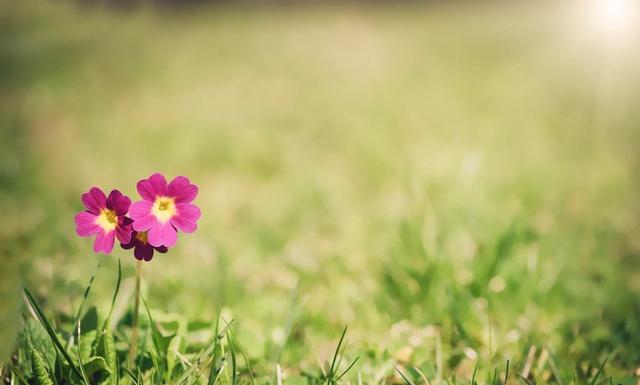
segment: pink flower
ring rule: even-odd
[[[148,232],[139,232],[133,231],[130,242],[128,243],[121,243],[121,247],[125,249],[129,249],[134,248],[134,255],[136,259],[140,260],[149,261],[153,258],[154,250],[161,253],[165,253],[169,250],[164,246],[154,247],[148,243]]]
[[[131,220],[125,216],[131,204],[131,200],[127,197],[117,190],[112,190],[107,198],[102,190],[96,187],[92,187],[88,193],[83,193],[81,199],[86,209],[75,216],[76,230],[77,234],[83,237],[90,236],[96,234],[96,238],[93,247],[94,252],[99,253],[101,252],[106,254],[112,251],[116,236],[120,242],[129,243],[131,236]]]
[[[135,202],[131,205],[129,214],[134,221],[133,229],[138,232],[148,232],[148,242],[151,246],[158,247],[162,246],[173,247],[177,240],[177,230],[187,233],[195,231],[197,227],[197,221],[201,215],[200,209],[191,203],[195,198],[198,192],[197,186],[190,183],[189,179],[183,176],[177,176],[168,185],[164,176],[156,172],[147,179],[140,180],[137,185],[137,189],[143,200]]]

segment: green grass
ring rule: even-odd
[[[32,1],[0,6],[0,205],[4,226],[0,226],[0,251],[3,256],[1,344],[8,353],[15,330],[24,330],[3,373],[19,383],[44,367],[32,364],[31,350],[38,350],[48,370],[79,383],[118,376],[121,383],[171,383],[319,385],[327,383],[504,383],[509,362],[508,383],[636,383],[640,348],[639,140],[640,52],[627,42],[612,42],[596,35],[566,7],[487,4],[270,7],[224,6],[213,8],[123,11]],[[112,256],[93,256],[90,241],[74,235],[73,214],[82,208],[78,197],[93,184],[137,197],[134,183],[156,171],[190,177],[201,189],[196,201],[203,213],[197,233],[181,237],[176,248],[144,265],[143,296],[148,308],[140,312],[142,346],[135,364],[127,369],[135,263],[129,252],[117,249]],[[26,286],[70,356],[57,355],[49,336],[24,305],[19,317],[20,288]],[[115,367],[98,348],[118,277],[118,259],[122,264],[122,283],[110,320],[117,360]],[[85,301],[86,284],[100,262],[102,266]],[[72,338],[81,302],[81,339]]]

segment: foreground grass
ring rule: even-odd
[[[229,384],[284,383],[283,368],[276,362],[272,369],[263,361],[250,360],[232,331],[233,320],[228,321],[219,313],[213,323],[185,319],[178,314],[168,315],[156,320],[142,298],[147,321],[137,325],[137,331],[133,330],[131,313],[113,317],[121,281],[121,267],[118,263],[118,277],[111,305],[106,316],[100,317],[95,306],[85,310],[86,301],[95,278],[91,278],[74,318],[60,323],[57,330],[28,289],[24,290],[25,303],[32,317],[25,319],[15,353],[10,362],[2,368],[2,374],[8,383],[45,385],[62,384],[208,384]],[[526,361],[510,368],[508,359],[504,368],[495,367],[491,370],[478,370],[480,362],[476,363],[470,378],[459,380],[454,374],[443,378],[442,347],[438,337],[435,366],[429,378],[425,373],[430,366],[420,368],[409,363],[408,357],[394,357],[392,373],[379,372],[378,377],[366,381],[373,383],[402,383],[414,385],[418,382],[455,384],[480,382],[493,384],[552,382],[563,383],[564,374],[545,346],[536,361],[535,347],[531,347]],[[347,361],[346,326],[338,341],[331,359],[325,363],[319,362],[317,370],[288,370],[287,383],[338,384],[359,360],[359,356]],[[612,383],[613,377],[606,377],[604,369],[609,356],[601,365],[571,378],[571,382]],[[132,333],[138,333],[141,338],[140,344],[131,345]],[[363,382],[362,371],[353,381]],[[549,371],[543,370],[548,359]]]
[[[556,13],[513,8],[418,7],[249,9],[232,8],[124,13],[39,2],[2,7],[1,199],[3,218],[12,225],[0,228],[2,255],[7,256],[5,287],[27,286],[44,311],[79,371],[74,321],[96,261],[103,263],[81,316],[86,322],[82,363],[98,353],[91,345],[107,318],[118,270],[115,258],[123,260],[122,288],[110,322],[119,364],[115,370],[123,382],[136,380],[173,383],[197,362],[196,355],[216,344],[216,326],[234,320],[216,355],[229,354],[219,381],[278,382],[278,366],[285,384],[326,381],[341,331],[348,324],[348,346],[335,377],[357,357],[361,357],[341,382],[404,383],[401,372],[413,382],[470,381],[475,371],[477,382],[504,381],[508,361],[510,382],[566,383],[613,380],[635,384],[640,348],[638,205],[638,51],[604,46]],[[146,342],[136,365],[127,365],[134,260],[121,250],[108,258],[88,255],[89,243],[74,236],[72,218],[86,186],[133,186],[137,177],[160,170],[169,175],[187,174],[200,185],[201,226],[196,236],[181,239],[177,248],[145,265],[144,297],[150,307],[141,314]],[[29,311],[5,324],[34,334],[47,371],[56,374],[51,341]],[[12,365],[29,380],[31,349],[20,343]],[[212,348],[198,367],[204,383],[217,368]],[[179,335],[176,350],[154,342],[154,324],[164,337]],[[236,347],[236,370],[230,368],[231,345]]]

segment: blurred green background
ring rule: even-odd
[[[568,377],[590,371],[609,356],[608,371],[631,382],[640,359],[640,199],[639,156],[640,44],[636,26],[612,30],[594,24],[585,3],[538,3],[474,2],[281,6],[224,4],[213,7],[139,7],[128,10],[31,0],[0,5],[0,193],[3,308],[17,309],[19,286],[31,287],[51,314],[71,314],[98,262],[103,262],[90,299],[104,308],[111,299],[118,257],[125,268],[124,294],[131,296],[135,261],[130,252],[116,249],[110,257],[91,254],[91,241],[75,236],[73,215],[82,208],[79,198],[89,187],[118,188],[136,200],[135,182],[159,170],[169,177],[185,174],[201,187],[197,202],[203,213],[197,233],[179,236],[178,247],[144,265],[146,299],[156,312],[179,313],[192,320],[212,320],[221,305],[250,357],[266,368],[280,362],[290,377],[330,355],[343,325],[348,324],[352,352],[363,356],[356,369],[368,384],[393,376],[393,363],[411,362],[429,375],[469,375],[478,359],[487,370],[508,360],[522,367],[533,346],[541,377],[555,365]],[[2,341],[8,341],[21,322],[11,310],[2,312]]]

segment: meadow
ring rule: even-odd
[[[11,385],[38,381],[30,350],[41,350],[45,373],[57,383],[114,383],[117,374],[120,384],[319,384],[608,383],[637,384],[640,378],[640,113],[640,55],[637,28],[615,36],[597,33],[574,3],[429,3],[278,6],[221,4],[213,7],[116,9],[72,3],[29,0],[0,6],[0,203],[3,221],[0,233],[3,270],[0,353],[7,358],[1,373]],[[127,364],[136,262],[129,250],[115,249],[111,255],[94,255],[89,240],[75,236],[73,214],[83,209],[79,196],[95,185],[107,190],[119,187],[136,201],[135,182],[159,171],[169,176],[186,175],[201,188],[196,202],[203,212],[196,233],[179,238],[177,247],[143,265],[140,349],[133,364]],[[96,376],[75,376],[64,371],[93,356],[117,286],[118,291],[109,328],[114,337],[115,367],[82,367]],[[71,363],[56,350],[36,314],[39,307],[69,352]],[[83,345],[74,336],[76,315],[82,305]]]

